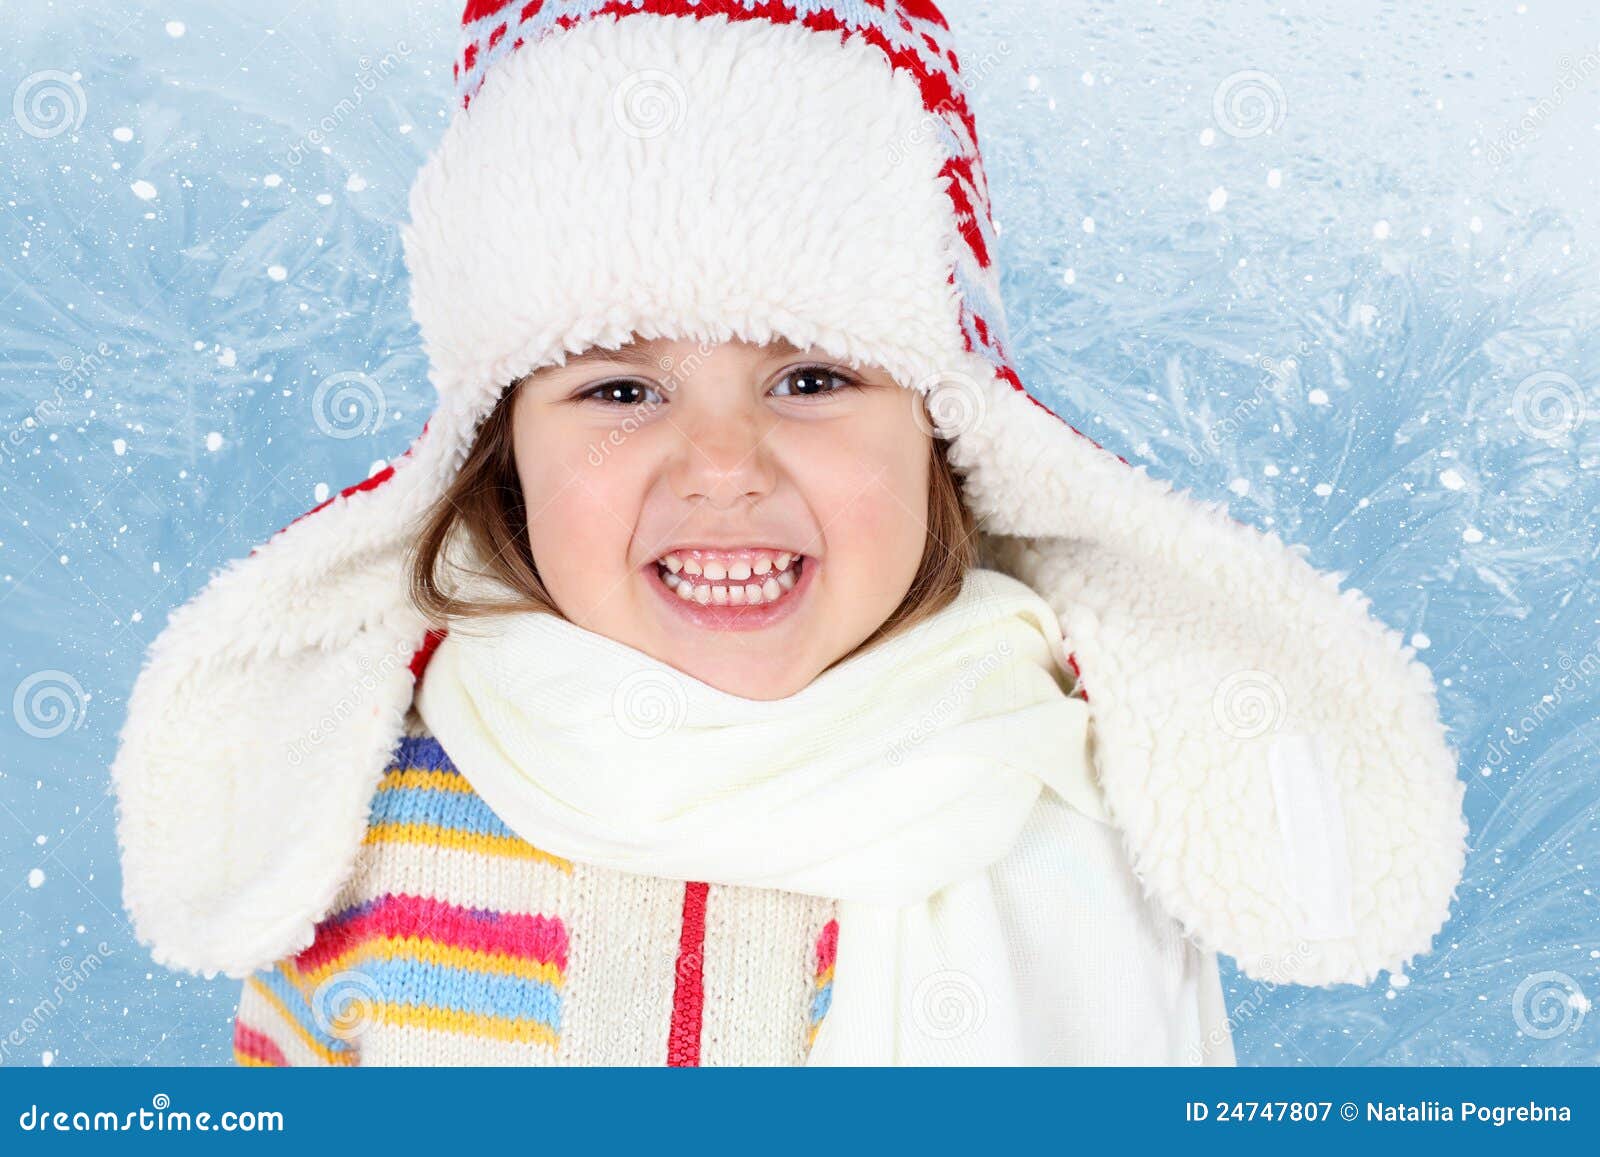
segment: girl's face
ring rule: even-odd
[[[513,448],[526,506],[532,555],[550,596],[566,619],[621,642],[731,694],[762,701],[790,696],[873,633],[904,599],[924,552],[932,451],[921,394],[873,367],[854,370],[816,350],[797,350],[782,340],[763,346],[737,341],[716,345],[662,339],[633,342],[617,351],[596,348],[525,378],[512,402]]]

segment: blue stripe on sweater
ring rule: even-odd
[[[810,1014],[810,1020],[812,1024],[819,1022],[826,1014],[831,1006],[831,993],[832,985],[831,981],[817,991],[813,998]]]
[[[370,984],[386,1003],[423,1006],[478,1015],[533,1020],[559,1032],[561,1022],[562,992],[551,983],[515,976],[445,965],[401,957],[393,959],[365,959],[354,965],[366,984]]]
[[[430,735],[417,737],[407,736],[401,738],[390,759],[390,768],[436,770],[459,774],[458,770],[447,756],[438,740]]]
[[[413,823],[434,825],[450,830],[474,834],[507,837],[515,834],[475,791],[441,791],[423,787],[383,787],[374,796],[369,823],[373,825],[389,823]],[[422,770],[439,772],[456,777],[460,775],[436,739],[429,737],[405,737],[397,746],[388,771]]]

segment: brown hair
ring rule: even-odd
[[[520,380],[511,384],[481,425],[463,465],[443,496],[422,516],[418,536],[408,549],[410,599],[434,626],[448,626],[450,621],[506,612],[560,613],[539,575],[531,552],[524,499],[515,463],[512,433],[512,403]],[[852,655],[939,612],[960,592],[967,570],[978,565],[977,524],[963,498],[962,478],[950,463],[948,440],[931,436],[931,463],[926,546],[919,567],[901,603]],[[448,587],[440,572],[460,569],[462,564],[446,554],[458,534],[472,558],[485,560],[485,571],[473,572],[510,592],[511,598],[498,601],[473,600]]]

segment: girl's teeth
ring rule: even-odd
[[[742,563],[727,567],[715,562],[708,562],[703,569],[706,582],[693,582],[689,575],[699,576],[696,560],[684,560],[681,574],[670,569],[670,562],[663,563],[663,580],[678,596],[686,601],[692,599],[701,605],[759,605],[775,601],[793,589],[798,577],[798,566],[785,566],[787,562],[798,561],[799,556],[781,556],[780,569],[774,574],[769,562],[763,571],[759,566],[755,568],[757,577],[767,575],[762,582],[741,582],[737,580],[750,578],[751,566]],[[736,580],[730,583],[717,581],[725,578]]]
[[[788,552],[779,552],[775,554],[760,553],[749,559],[737,559],[730,561],[697,558],[692,556],[670,553],[657,560],[658,564],[665,567],[672,575],[683,573],[712,582],[727,580],[743,582],[754,577],[760,579],[775,572],[780,574],[799,561],[802,556]]]

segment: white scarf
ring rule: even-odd
[[[1068,695],[1060,627],[1052,610],[1031,588],[1001,572],[977,568],[952,604],[907,631],[849,657],[785,700],[758,701],[723,692],[636,649],[547,613],[502,614],[453,627],[431,660],[417,697],[418,711],[451,760],[496,813],[528,843],[570,859],[646,875],[789,890],[837,899],[839,927],[831,1004],[809,1054],[809,1064],[1025,1064],[1004,928],[992,900],[989,870],[1013,844],[1045,785],[1094,815],[1100,807],[1086,756],[1087,704]]]

